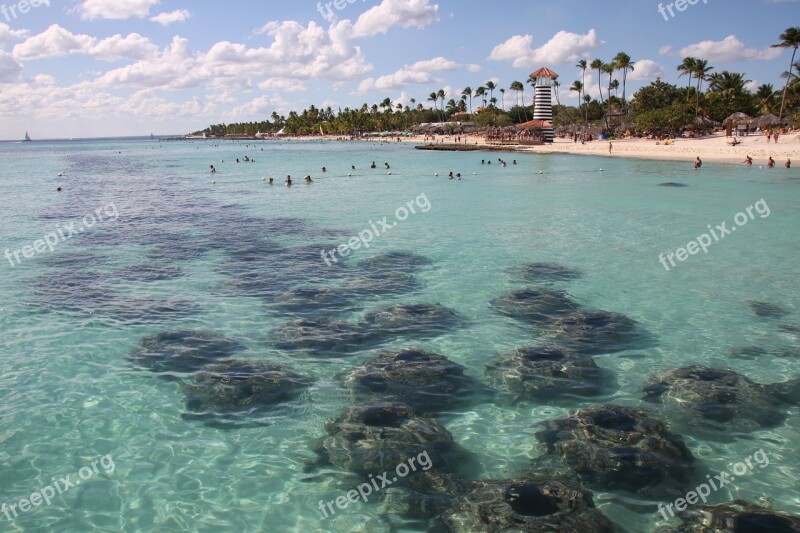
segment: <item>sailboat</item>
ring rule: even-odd
[[[31,142],[31,139],[27,131],[25,134],[24,142]]]

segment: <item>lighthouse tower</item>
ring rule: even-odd
[[[552,92],[555,80],[558,78],[558,74],[548,68],[544,67],[530,74],[530,78],[534,80],[535,89],[534,112],[534,120],[548,121],[549,125],[542,128],[545,143],[552,143],[554,139],[554,131],[552,125],[553,118],[552,105]]]

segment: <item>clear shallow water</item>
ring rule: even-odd
[[[95,142],[0,144],[3,209],[0,213],[0,244],[13,251],[112,202],[120,215],[13,267],[4,257],[0,272],[0,362],[0,503],[12,503],[108,453],[116,466],[12,522],[0,516],[3,531],[388,531],[401,525],[401,518],[381,516],[378,497],[324,520],[316,505],[356,486],[356,479],[303,473],[326,423],[350,402],[335,377],[374,355],[369,349],[341,358],[311,358],[270,346],[270,331],[295,317],[269,309],[236,275],[254,242],[292,250],[287,261],[257,272],[281,287],[314,282],[334,286],[341,282],[318,254],[323,245],[329,250],[424,193],[431,210],[413,215],[347,258],[351,266],[378,253],[400,250],[426,256],[434,265],[414,272],[420,289],[406,294],[362,298],[335,318],[357,322],[369,311],[395,303],[439,303],[460,312],[468,326],[429,339],[394,338],[385,347],[419,346],[463,364],[473,376],[482,380],[486,362],[498,352],[538,343],[532,329],[494,312],[488,303],[505,291],[524,286],[506,273],[507,268],[531,261],[554,262],[583,270],[584,277],[560,285],[585,307],[619,312],[639,322],[655,339],[651,347],[595,357],[598,364],[616,373],[619,389],[598,401],[640,406],[640,389],[647,375],[668,368],[697,363],[736,370],[761,383],[783,381],[800,373],[793,357],[731,358],[734,348],[800,349],[799,335],[778,326],[799,326],[797,229],[800,225],[800,179],[794,172],[706,164],[697,174],[689,164],[546,155],[416,152],[408,145],[296,143],[233,144],[105,141]],[[180,386],[132,366],[126,359],[145,336],[180,328],[211,330],[245,345],[237,357],[278,361],[316,380],[308,395],[250,426],[225,430],[188,419]],[[799,408],[790,406],[786,423],[725,443],[684,435],[703,472],[719,473],[763,447],[771,462],[714,495],[715,500],[772,498],[774,509],[800,513]],[[594,402],[505,404],[486,402],[441,418],[458,443],[479,458],[478,478],[510,478],[538,455],[537,424]],[[674,251],[697,236],[763,198],[771,210],[667,273],[657,255]],[[655,500],[623,503],[615,494],[595,492],[595,503],[628,531],[650,531],[659,524]],[[790,313],[778,320],[755,316],[748,303],[753,300],[775,303]],[[291,190],[280,184],[287,173],[297,180]],[[447,171],[461,172],[462,182],[446,180]],[[669,181],[689,184],[683,188],[658,187]],[[497,157],[520,163],[500,169]],[[155,278],[146,276],[142,265],[157,268]],[[233,163],[245,155],[256,158],[256,163]],[[271,187],[259,179],[272,175],[277,183]],[[306,173],[315,177],[312,186],[301,182]],[[392,176],[381,168],[389,160]]]

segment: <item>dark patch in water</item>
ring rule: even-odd
[[[749,305],[752,310],[757,316],[767,318],[781,318],[787,315],[789,313],[782,308],[776,305],[764,302],[756,301],[749,301]]]
[[[351,310],[355,307],[355,303],[347,294],[335,289],[315,287],[304,287],[294,289],[275,295],[273,301],[267,305],[272,310],[284,313],[298,315],[321,315],[337,313],[347,310]]]
[[[529,287],[508,292],[493,300],[491,304],[499,313],[527,323],[539,323],[553,320],[577,309],[579,305],[572,300],[565,291],[551,289]]]
[[[642,348],[648,341],[647,336],[639,330],[637,322],[619,313],[597,310],[591,311],[576,311],[565,314],[556,318],[547,324],[547,328],[557,342],[568,349],[582,354],[593,355],[616,352],[636,348]]]
[[[705,506],[698,509],[691,509],[678,513],[683,525],[668,530],[664,533],[703,533],[711,531],[723,533],[800,533],[800,516],[772,510],[738,499],[732,502],[711,506]]]
[[[548,399],[560,397],[580,397],[595,396],[605,393],[614,383],[613,373],[601,368],[589,357],[579,356],[558,348],[540,347],[525,347],[506,354],[502,354],[487,366],[486,374],[492,386],[512,393],[523,399]]]
[[[503,481],[478,481],[471,483],[465,496],[458,499],[453,507],[435,519],[429,531],[440,531],[452,533],[485,533],[505,531],[551,532],[610,533],[614,530],[612,523],[595,507],[591,492],[551,480],[531,480],[522,479]]]
[[[250,417],[258,416],[272,410],[277,406],[296,399],[311,385],[312,381],[278,364],[262,361],[231,360],[202,367],[182,388],[186,397],[185,402],[188,412],[184,418],[208,421],[222,420],[228,423],[234,424],[239,421],[247,422]]]
[[[589,485],[605,490],[623,489],[634,492],[661,484],[668,484],[683,491],[693,468],[694,459],[681,437],[668,431],[664,424],[650,418],[648,410],[609,405],[580,409],[569,417],[545,422],[543,431],[537,433],[537,437],[546,447],[547,455],[560,461],[569,467]]]
[[[137,366],[168,376],[176,374],[184,374],[196,372],[206,365],[228,359],[245,348],[242,344],[222,336],[204,330],[178,330],[174,331],[164,331],[141,340],[142,349],[132,354],[130,360]]]
[[[180,268],[171,266],[147,263],[149,264],[133,265],[115,270],[111,275],[113,279],[131,282],[151,282],[175,279],[186,275]]]
[[[554,282],[571,281],[582,277],[582,271],[553,263],[534,262],[508,268],[507,272],[514,277],[528,283]]]
[[[668,187],[687,187],[689,186],[683,183],[671,182],[663,182],[665,183],[660,183],[659,186]]]

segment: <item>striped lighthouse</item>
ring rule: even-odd
[[[552,103],[552,92],[555,80],[558,78],[558,74],[548,68],[544,67],[530,74],[530,78],[534,80],[535,89],[534,110],[534,120],[538,120],[545,121],[549,124],[542,129],[544,143],[552,143],[554,139]]]

